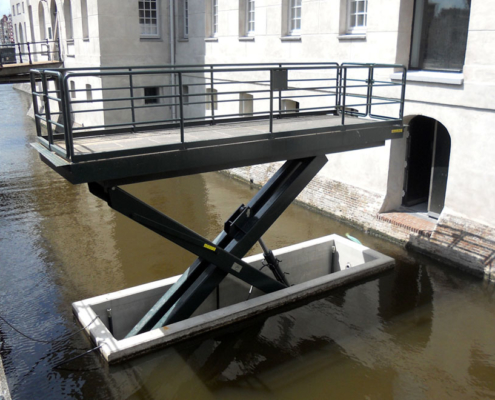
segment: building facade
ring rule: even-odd
[[[43,39],[51,35],[60,38],[65,67],[127,65],[310,62],[343,62],[403,64],[408,67],[405,113],[405,121],[409,127],[404,139],[391,140],[383,147],[328,156],[329,162],[312,184],[300,197],[300,201],[373,232],[379,233],[485,276],[495,277],[495,151],[495,137],[492,133],[495,117],[495,52],[489,50],[495,46],[495,5],[488,0],[146,0],[139,1],[63,0],[41,1],[29,0],[33,12],[32,25],[35,36]],[[232,174],[262,185],[274,166],[263,165],[233,170]],[[239,94],[245,113],[252,113],[249,90],[242,89]],[[391,70],[383,79],[400,81],[403,73]],[[105,85],[105,82],[88,81],[82,85]],[[297,102],[288,103],[286,107],[298,107]]]
[[[9,13],[8,17],[7,15],[3,15],[3,16],[0,20],[0,44],[9,44],[14,43],[14,37],[12,21],[12,17]]]

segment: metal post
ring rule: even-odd
[[[53,143],[53,136],[51,120],[50,106],[48,96],[48,85],[45,73],[43,71],[42,73],[43,95],[44,102],[45,106],[45,114],[47,127],[48,137],[49,144],[52,145]]]
[[[20,58],[20,62],[21,64],[23,63],[22,56],[22,52],[21,45],[22,44],[18,43],[19,54]]]
[[[346,98],[346,92],[347,72],[347,68],[345,67],[341,67],[341,81],[342,99],[342,125],[345,125],[345,118]]]
[[[58,58],[59,61],[61,61],[61,57],[60,42],[60,38],[58,38],[57,41]]]
[[[51,54],[49,46],[49,42],[48,39],[45,39],[46,44],[47,48],[47,53],[48,61],[51,61]]]
[[[210,84],[210,88],[211,92],[210,94],[211,112],[212,124],[216,123],[215,122],[214,103],[214,87],[213,80],[214,82],[213,70],[213,66],[214,65],[210,66],[211,71],[210,74],[210,80],[211,80]]]
[[[180,125],[181,143],[185,143],[184,134],[184,125],[183,104],[183,96],[182,77],[182,73],[178,72],[179,94],[179,103],[180,121]]]
[[[135,122],[135,109],[133,87],[133,81],[132,72],[132,68],[129,68],[129,73],[130,71],[129,78],[130,91],[131,103],[131,110],[133,126],[133,132],[134,132],[136,127]]]
[[[279,118],[282,114],[282,94],[280,89],[279,91],[279,106],[278,104],[279,110]],[[279,64],[279,68],[282,69],[282,64]]]
[[[30,47],[30,43],[28,41],[27,44],[28,52],[29,62],[31,66],[32,64],[32,60]]]
[[[39,96],[37,94],[35,77],[33,72],[31,72],[30,75],[31,88],[33,100],[33,110],[34,114],[37,133],[37,137],[41,137],[41,126],[40,121],[38,115],[39,115],[38,100]]]
[[[273,90],[271,86],[270,89],[270,107],[269,126],[269,133],[273,135]]]
[[[59,80],[60,92],[60,97],[62,106],[61,109],[63,116],[64,120],[66,151],[68,159],[72,160],[74,153],[72,134],[71,108],[70,96],[68,96],[68,80],[65,71],[62,80],[62,85]]]
[[[368,77],[367,99],[366,116],[372,115],[371,114],[371,108],[372,96],[373,86],[374,80],[373,82],[374,74],[374,68],[373,66],[369,66]]]
[[[406,86],[407,72],[407,68],[403,66],[402,86],[401,95],[401,100],[400,107],[399,116],[402,121],[403,118],[404,110],[405,94]]]

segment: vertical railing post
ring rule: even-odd
[[[270,73],[270,105],[269,124],[269,132],[272,136],[273,139],[273,71],[271,68]]]
[[[47,53],[48,61],[51,61],[51,54],[50,50],[49,43],[48,39],[45,39],[45,41],[47,49]]]
[[[182,77],[182,73],[178,71],[178,75],[179,95],[179,109],[180,127],[181,143],[185,143],[184,131],[184,127],[183,100],[183,96]]]
[[[45,108],[45,115],[47,127],[48,139],[50,145],[53,145],[53,134],[51,120],[50,106],[49,102],[48,93],[48,85],[45,72],[43,70],[42,75],[43,98],[44,102]]]
[[[62,78],[62,84],[59,80],[60,93],[61,105],[61,109],[64,121],[64,128],[67,159],[72,160],[74,155],[74,151],[72,133],[72,128],[71,105],[70,98],[68,88],[68,81],[67,76],[64,70]]]
[[[39,97],[37,94],[35,76],[34,72],[31,72],[30,75],[31,88],[33,100],[33,109],[37,134],[38,137],[41,137],[41,126],[39,116],[39,112],[38,101]]]
[[[21,43],[18,43],[18,47],[19,53],[20,61],[21,65],[23,63],[22,54]]]
[[[402,86],[401,91],[401,98],[399,115],[401,120],[403,119],[404,112],[405,94],[406,86],[407,72],[407,68],[403,66]]]
[[[347,73],[347,67],[341,67],[341,77],[342,103],[342,125],[345,125],[345,117],[346,97],[346,93]]]
[[[371,65],[369,66],[368,77],[367,100],[366,115],[366,116],[370,116],[371,114],[372,93],[373,91],[374,67],[375,66]]]
[[[31,43],[27,42],[28,54],[29,60],[29,64],[32,65],[32,60],[30,46],[30,44]]]
[[[281,117],[282,113],[282,92],[283,91],[279,90],[279,97],[278,95],[279,102],[278,100],[279,106],[278,104],[279,112],[279,117]],[[282,69],[282,64],[279,64],[279,68]]]
[[[57,44],[58,56],[58,60],[61,61],[62,61],[61,57],[60,40],[60,36],[57,40]]]
[[[214,78],[213,65],[211,65],[210,68],[210,89],[211,93],[210,94],[211,112],[212,124],[216,123],[215,122],[214,103]]]
[[[133,132],[135,132],[136,125],[135,124],[136,120],[135,119],[135,107],[134,98],[133,83],[132,68],[129,68],[129,79],[131,103],[131,111],[133,126]]]

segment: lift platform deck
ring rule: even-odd
[[[87,183],[92,194],[107,202],[109,206],[163,237],[196,254],[198,258],[126,335],[130,337],[189,318],[229,274],[267,294],[291,286],[276,259],[261,237],[328,161],[325,154],[382,146],[388,139],[402,138],[405,83],[405,68],[398,65],[318,63],[314,64],[198,65],[151,67],[126,67],[68,70],[33,70],[30,75],[38,139],[33,145],[39,152],[43,161],[73,184]],[[284,164],[249,202],[240,206],[225,223],[223,231],[213,240],[208,240],[126,192],[121,185],[284,160]],[[247,264],[242,258],[258,241],[262,247],[269,274]],[[387,77],[400,68],[404,73],[402,82],[391,82]]]

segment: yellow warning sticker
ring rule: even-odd
[[[390,132],[394,133],[402,133],[403,131],[402,127],[401,129],[395,129]]]
[[[204,245],[204,249],[205,248],[212,251],[216,251],[216,247],[210,245],[205,243]]]

